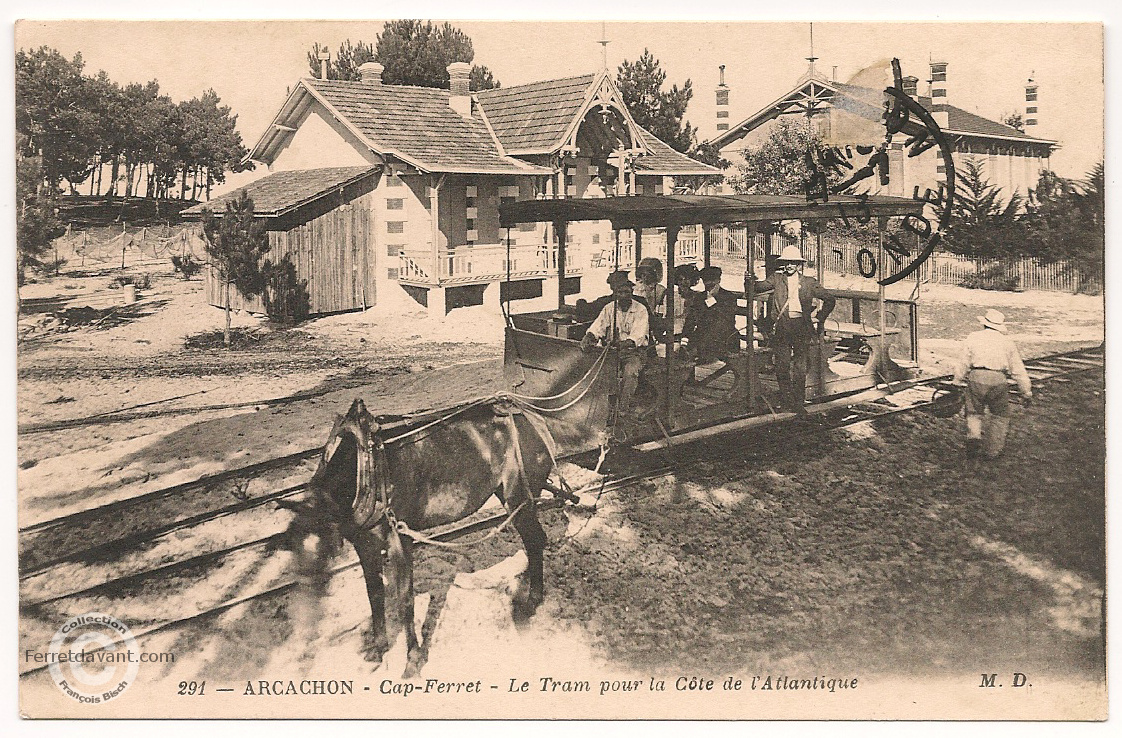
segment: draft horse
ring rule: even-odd
[[[327,578],[328,553],[340,534],[354,546],[362,566],[371,612],[371,626],[363,643],[366,660],[379,663],[401,628],[405,628],[408,653],[407,677],[416,673],[420,665],[420,649],[414,626],[412,539],[403,532],[402,524],[414,532],[455,522],[479,510],[493,494],[505,505],[524,545],[529,565],[513,598],[512,615],[517,622],[531,617],[544,597],[543,558],[546,537],[537,517],[535,502],[555,464],[552,437],[540,417],[501,396],[471,402],[432,416],[398,422],[383,428],[359,398],[334,425],[304,500],[286,506],[298,513],[289,529],[302,581],[314,583],[322,594]],[[321,540],[321,549],[311,557],[303,539],[314,532]],[[386,611],[386,585],[395,601]]]

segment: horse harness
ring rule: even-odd
[[[353,512],[355,522],[360,528],[372,529],[385,519],[392,533],[405,535],[416,541],[449,548],[458,548],[483,542],[504,530],[530,501],[526,500],[510,513],[503,523],[484,537],[477,540],[461,544],[443,543],[412,529],[404,522],[397,518],[389,499],[389,485],[387,477],[386,448],[387,442],[373,432],[366,441],[364,451],[359,454],[356,478],[356,500]],[[491,398],[491,408],[497,417],[504,418],[509,429],[520,481],[529,497],[533,497],[526,474],[515,416],[524,413],[535,430],[542,438],[556,468],[556,463],[549,439],[548,431],[522,408],[521,404],[512,398],[502,397],[504,408]],[[390,439],[389,443],[400,442],[408,436],[415,436],[417,432],[446,422],[455,416],[486,401],[477,401],[426,425]],[[362,494],[373,484],[373,494]]]

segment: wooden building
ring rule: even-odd
[[[450,64],[451,90],[381,84],[382,66],[371,61],[361,67],[361,81],[303,79],[297,84],[247,157],[270,173],[246,188],[269,227],[277,253],[301,254],[297,271],[307,283],[312,314],[371,306],[387,290],[404,290],[438,316],[457,306],[500,302],[500,281],[512,280],[506,296],[539,304],[555,304],[559,290],[575,290],[582,273],[611,246],[610,226],[570,234],[566,285],[555,274],[557,239],[549,225],[529,224],[508,231],[499,227],[499,204],[517,199],[669,193],[674,176],[716,173],[714,169],[680,154],[634,123],[609,72],[472,93],[468,89],[469,64]],[[254,193],[278,193],[263,206]],[[335,182],[349,172],[359,179]],[[216,211],[223,206],[214,200],[207,205]],[[207,288],[212,304],[218,291]]]
[[[728,109],[730,95],[721,70],[721,84],[717,90],[718,113],[717,134],[711,141],[733,165],[742,162],[745,152],[756,148],[767,136],[775,120],[791,116],[803,116],[823,143],[839,147],[882,144],[884,137],[882,114],[887,96],[883,88],[892,81],[885,75],[874,81],[876,70],[869,70],[853,83],[844,83],[824,77],[810,58],[810,66],[794,87],[738,123],[730,125]],[[928,95],[919,96],[917,77],[904,77],[904,90],[927,110],[953,143],[953,159],[957,169],[969,156],[983,164],[983,175],[1000,189],[1006,201],[1015,192],[1026,198],[1036,186],[1040,172],[1050,168],[1050,155],[1059,142],[1040,137],[1039,86],[1030,78],[1025,87],[1026,104],[1024,118],[1026,132],[953,106],[953,85],[948,82],[948,63],[931,61]],[[936,190],[945,179],[939,152],[933,148],[916,157],[907,157],[903,134],[897,135],[889,148],[890,181],[886,187],[869,178],[864,186],[872,194],[912,196],[916,188]]]
[[[360,309],[374,304],[377,296],[375,242],[372,231],[373,193],[379,174],[377,167],[361,166],[282,172],[263,178],[240,190],[183,211],[186,219],[201,217],[204,208],[221,215],[228,202],[244,191],[253,199],[255,215],[266,224],[270,247],[266,260],[281,270],[263,295],[247,298],[235,292],[230,299],[233,307],[277,316],[298,317]],[[224,286],[208,268],[205,277],[205,294],[208,304],[224,306]]]

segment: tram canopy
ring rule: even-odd
[[[857,220],[865,218],[922,214],[925,202],[908,198],[876,195],[862,196],[832,195],[827,202],[808,201],[805,197],[790,195],[635,195],[600,198],[574,198],[521,200],[500,205],[500,223],[505,229],[521,223],[541,222],[610,221],[614,230],[722,223],[843,218]]]

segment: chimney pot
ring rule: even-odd
[[[464,118],[471,118],[472,104],[470,94],[470,80],[471,64],[464,62],[452,62],[447,68],[450,80],[450,106]]]
[[[1034,73],[1028,80],[1025,86],[1025,113],[1023,119],[1023,123],[1026,133],[1036,133],[1036,128],[1039,124],[1039,113],[1038,84],[1034,81]]]
[[[382,85],[382,74],[384,70],[384,66],[374,61],[368,61],[361,65],[358,70],[360,74],[362,83],[377,85]]]
[[[465,62],[454,62],[448,65],[447,69],[450,79],[450,88],[452,96],[465,96],[469,94],[471,65]]]

